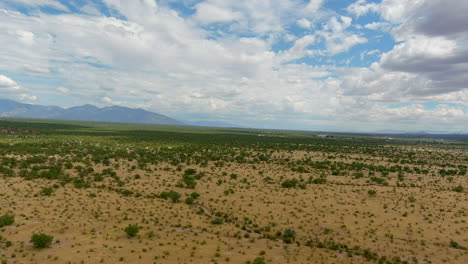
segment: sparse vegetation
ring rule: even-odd
[[[242,129],[218,129],[66,122],[30,122],[0,120],[0,126],[13,126],[40,132],[36,134],[0,134],[0,214],[0,259],[14,259],[18,262],[42,262],[46,257],[49,262],[88,262],[91,258],[103,263],[128,262],[155,263],[310,263],[318,259],[323,264],[336,263],[338,255],[342,262],[398,264],[435,263],[462,263],[467,253],[463,228],[466,224],[465,189],[467,182],[468,155],[465,142],[401,139],[388,140],[377,137],[341,135],[333,139],[319,139],[311,132],[279,131],[261,131]],[[50,253],[50,257],[23,245],[24,237],[30,237],[31,228],[57,234],[57,249],[42,251]],[[53,239],[46,246],[52,246]]]

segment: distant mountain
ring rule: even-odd
[[[169,117],[141,109],[136,109],[117,106],[112,106],[100,108],[92,105],[86,105],[68,108],[64,108],[53,106],[44,106],[40,105],[24,104],[9,100],[0,99],[0,117],[38,118],[66,120],[95,121],[133,123],[158,124],[177,125],[184,125],[183,123]]]
[[[193,122],[185,121],[183,122],[189,125],[196,126],[215,127],[234,128],[243,128],[243,126],[238,125],[230,123],[217,121],[197,121]]]

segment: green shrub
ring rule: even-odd
[[[368,195],[372,197],[376,196],[377,193],[376,190],[368,190]]]
[[[280,185],[284,188],[295,188],[297,186],[298,182],[298,180],[296,179],[289,179],[287,180],[286,180]]]
[[[223,224],[224,221],[223,218],[219,217],[215,217],[215,218],[211,220],[211,224],[215,225],[219,225]]]
[[[251,263],[254,264],[266,264],[266,263],[263,256],[261,257],[259,257],[255,258],[253,262]]]
[[[177,203],[178,203],[181,196],[178,192],[172,191],[171,190],[168,194],[168,196],[171,200],[172,202]]]
[[[188,197],[185,199],[185,203],[190,205],[194,203],[194,199],[192,197]]]
[[[285,229],[282,234],[283,242],[289,244],[295,241],[296,237],[296,233],[293,229],[287,228],[289,229]]]
[[[458,192],[463,192],[464,188],[460,185],[456,186],[458,187],[453,188],[453,191]]]
[[[51,187],[44,187],[44,189],[43,187],[40,193],[42,194],[40,195],[49,196],[54,192],[54,189]]]
[[[327,179],[323,177],[318,177],[320,178],[316,178],[311,181],[312,184],[325,184],[327,181]]]
[[[450,246],[450,247],[458,249],[459,247],[460,249],[460,247],[459,243],[453,240],[451,240],[449,244]]]
[[[1,216],[0,217],[0,228],[4,227],[5,226],[10,225],[14,223],[14,216],[8,215],[3,215]]]
[[[50,247],[51,244],[53,240],[53,236],[48,235],[41,233],[35,233],[37,234],[33,234],[30,241],[33,245],[34,247],[39,249],[41,248],[45,248]]]
[[[140,229],[141,228],[137,225],[135,224],[133,225],[131,224],[127,226],[124,230],[129,238],[134,237],[137,235]]]

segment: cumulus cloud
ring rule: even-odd
[[[449,13],[449,7],[443,6],[442,1],[423,1],[383,0],[380,4],[359,0],[347,8],[348,16],[322,10],[324,1],[275,0],[271,1],[208,0],[202,1],[184,1],[186,8],[194,12],[185,13],[175,10],[164,1],[142,0],[103,0],[106,14],[89,0],[81,5],[69,2],[83,13],[60,12],[53,14],[37,10],[31,14],[24,14],[8,5],[0,11],[0,72],[17,72],[22,74],[21,85],[4,75],[0,75],[0,93],[11,98],[34,100],[31,90],[49,98],[68,98],[66,102],[93,102],[100,105],[120,104],[132,107],[140,107],[183,119],[189,119],[193,116],[210,116],[248,125],[271,124],[313,129],[315,124],[327,125],[346,124],[351,130],[365,122],[377,123],[381,120],[405,120],[415,116],[427,123],[438,118],[451,122],[461,122],[467,119],[456,106],[446,104],[434,109],[424,109],[423,101],[434,101],[467,103],[467,57],[465,19],[461,16],[450,17],[455,28],[445,30],[448,25],[436,19]],[[377,38],[378,31],[389,32],[400,43],[383,53],[369,43],[370,49],[357,49]],[[375,61],[368,67],[335,67],[330,62],[334,56],[343,56],[345,61],[354,56],[365,63]],[[366,23],[360,28],[353,24],[353,20],[370,12],[379,13],[383,20]],[[396,109],[387,107],[396,102],[423,102]],[[462,10],[467,4],[452,1],[452,8]],[[55,1],[38,1],[32,8]],[[24,1],[16,1],[15,5],[26,5]],[[46,105],[58,103],[45,101]]]
[[[358,17],[359,17],[368,13],[369,12],[377,12],[379,9],[379,5],[375,3],[370,3],[366,0],[358,0],[352,4],[347,7],[347,11],[352,14]]]
[[[333,17],[325,24],[324,29],[320,34],[325,38],[328,54],[334,55],[348,50],[352,47],[358,44],[366,43],[368,41],[365,37],[346,31],[352,24],[352,18],[345,16],[338,17]]]
[[[17,90],[19,89],[19,85],[16,82],[4,75],[1,75],[0,73],[0,88],[3,89],[8,89]]]
[[[387,21],[399,24],[392,32],[395,39],[400,42],[389,51],[382,54],[380,61],[369,68],[353,69],[353,76],[341,71],[343,78],[342,87],[346,94],[365,95],[374,100],[393,101],[400,101],[429,100],[436,97],[444,101],[462,101],[467,104],[466,97],[456,98],[455,94],[464,94],[468,87],[468,47],[464,44],[468,39],[468,19],[459,11],[468,9],[468,4],[462,1],[419,0],[415,1],[395,0],[385,0],[377,7],[380,13]],[[446,20],[453,24],[453,28],[446,24]],[[357,1],[362,5],[365,1]],[[441,20],[442,14],[446,19]],[[378,24],[369,24],[373,26]],[[463,23],[465,27],[460,26]]]
[[[34,101],[38,98],[36,96],[29,94],[28,90],[22,87],[16,82],[10,78],[4,75],[0,74],[0,97],[2,97],[14,99],[22,101]]]

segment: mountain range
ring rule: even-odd
[[[240,125],[217,121],[181,121],[156,113],[141,109],[137,109],[119,106],[110,106],[101,108],[88,104],[80,106],[65,108],[54,106],[48,106],[20,103],[15,101],[4,99],[0,99],[0,117],[34,118],[47,119],[67,120],[90,121],[112,122],[129,123],[157,124],[172,125],[207,126],[208,127],[242,127]]]
[[[10,100],[0,99],[0,117],[36,118],[47,119],[69,120],[90,121],[116,122],[131,123],[159,124],[172,125],[184,125],[184,123],[166,116],[141,109],[136,109],[118,106],[111,106],[99,108],[90,104],[68,108],[63,108],[55,106],[46,106],[20,103]]]

